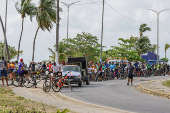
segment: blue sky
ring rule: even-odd
[[[103,45],[108,47],[104,49],[109,49],[113,45],[118,45],[118,38],[129,38],[131,35],[137,37],[139,36],[139,27],[141,23],[137,22],[142,22],[147,24],[151,29],[153,31],[144,33],[145,36],[148,36],[152,44],[156,44],[157,38],[157,21],[156,23],[157,15],[153,12],[146,9],[151,9],[159,11],[159,10],[166,9],[170,8],[168,4],[170,4],[170,0],[105,0],[107,4],[105,4],[104,25],[104,30]],[[98,4],[74,5],[70,6],[69,33],[69,38],[73,38],[76,37],[77,33],[86,32],[98,37],[100,43],[101,33],[101,24],[102,8],[102,4],[98,3]],[[15,8],[15,2],[18,0],[9,0],[8,11],[8,17],[7,32],[8,44],[15,47],[17,50],[19,38],[21,30],[21,15],[18,14]],[[48,51],[48,47],[52,48],[55,43],[56,29],[55,23],[53,29],[51,32],[39,30],[36,41],[35,56],[35,60],[36,62],[49,59],[50,52]],[[19,58],[23,58],[27,64],[32,58],[33,41],[36,30],[38,26],[35,19],[31,22],[27,16],[24,22],[24,30],[22,39],[21,44],[21,50],[24,50],[23,55]],[[159,40],[160,50],[159,54],[162,59],[164,56],[164,46],[166,43],[170,43],[170,28],[169,26],[170,22],[167,20],[170,20],[170,10],[160,13],[160,29]],[[67,36],[67,8],[62,4],[59,6],[63,9],[63,13],[59,13],[62,20],[60,22],[60,41]],[[1,7],[0,14],[4,22],[5,16],[5,0],[1,0],[0,9]],[[91,0],[80,0],[81,2],[77,4],[91,3]],[[75,0],[60,0],[61,2],[70,3],[75,2]],[[3,35],[1,27],[0,29],[0,40],[4,41],[3,40]],[[167,56],[170,60],[170,48],[167,52]],[[32,0],[37,6],[38,4],[38,0]],[[167,30],[167,31],[161,26],[163,25]],[[101,0],[92,0],[94,2]],[[111,9],[114,8],[115,10]],[[118,14],[121,13],[122,15]]]

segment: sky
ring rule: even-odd
[[[103,45],[107,47],[103,50],[110,49],[110,46],[118,46],[118,39],[121,38],[126,38],[124,39],[130,38],[131,35],[135,37],[139,37],[139,27],[142,23],[146,23],[152,30],[144,33],[144,36],[148,36],[152,44],[157,44],[157,14],[147,9],[152,9],[158,11],[165,9],[170,9],[169,5],[170,1],[168,0],[105,0],[104,20]],[[80,2],[71,6],[69,16],[69,38],[75,38],[78,33],[86,32],[98,37],[100,43],[101,36],[102,20],[102,0],[78,0],[82,2]],[[15,2],[18,0],[9,0],[8,8],[7,31],[7,40],[9,45],[14,46],[17,50],[20,35],[22,22],[21,15],[16,11],[15,6]],[[36,41],[35,52],[35,62],[39,62],[43,60],[48,60],[50,55],[51,55],[47,48],[54,48],[56,41],[56,25],[54,24],[51,32],[39,30]],[[24,29],[20,49],[23,50],[23,55],[19,56],[27,63],[32,60],[33,44],[34,36],[38,27],[35,17],[31,23],[29,16],[26,16],[24,23]],[[160,14],[159,35],[159,47],[160,45],[159,51],[160,59],[165,57],[164,47],[166,43],[170,43],[170,26],[169,28],[170,22],[170,11],[166,10]],[[60,6],[63,10],[63,12],[60,12],[61,21],[60,22],[59,37],[59,41],[67,37],[67,10],[66,6],[60,3]],[[5,23],[5,10],[6,0],[0,0],[0,15]],[[62,2],[69,4],[77,0],[60,0]],[[3,32],[0,26],[0,40],[4,41]],[[36,4],[34,5],[38,6],[38,0],[33,0],[31,1]],[[167,52],[167,56],[170,60],[170,48]],[[98,3],[91,3],[96,2]]]

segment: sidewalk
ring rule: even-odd
[[[139,91],[144,93],[151,94],[157,96],[166,98],[170,99],[170,88],[165,86],[163,86],[162,82],[168,80],[170,80],[170,77],[169,79],[155,80],[150,81],[148,82],[144,82],[137,85],[135,85],[135,88]]]

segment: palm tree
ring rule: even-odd
[[[54,51],[50,48],[48,48],[48,49],[51,54],[51,56],[48,56],[51,58],[52,62],[55,62],[55,54],[56,56],[55,52],[56,51]],[[67,56],[65,53],[59,53],[59,59],[60,63],[61,61],[65,61]],[[59,45],[60,45],[60,44],[59,43]]]
[[[31,0],[21,0],[21,4],[18,3],[20,2],[16,2],[15,6],[17,11],[18,11],[19,14],[21,14],[22,22],[22,28],[19,41],[18,48],[17,60],[19,60],[19,56],[20,46],[22,35],[23,31],[24,17],[25,19],[26,15],[30,15],[32,19],[33,13],[33,11],[34,13],[36,9],[34,5],[34,4],[31,3]]]
[[[157,45],[155,44],[153,44],[151,50],[151,52],[155,53],[156,49],[157,49]]]
[[[9,61],[10,60],[10,56],[8,48],[7,38],[6,35],[5,30],[1,16],[0,17],[0,21],[2,28],[4,36],[4,52],[6,49],[7,55],[7,60]],[[5,53],[3,54],[5,55]],[[6,56],[4,56],[4,57],[5,57]]]
[[[166,57],[166,52],[169,47],[170,49],[170,44],[166,43],[168,44],[165,44],[165,59]]]
[[[139,57],[141,54],[147,53],[147,51],[150,51],[152,46],[150,43],[150,39],[149,41],[148,37],[142,37],[138,39],[135,45],[136,52],[137,50],[138,52]]]
[[[151,31],[151,28],[146,26],[148,25],[146,24],[141,24],[139,29],[140,33],[140,39],[143,35],[143,32],[150,31]]]
[[[35,11],[36,15],[36,19],[38,24],[38,29],[37,27],[36,33],[34,39],[33,46],[33,50],[32,61],[34,61],[34,56],[35,46],[35,42],[37,34],[39,30],[40,27],[44,32],[46,29],[50,32],[53,26],[53,23],[52,22],[56,23],[56,1],[54,0],[40,0],[39,5],[36,12]],[[60,11],[62,11],[61,8]]]

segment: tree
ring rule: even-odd
[[[146,26],[148,25],[144,23],[145,24],[141,24],[139,29],[140,33],[140,39],[142,37],[144,32],[149,31],[151,31],[151,28]]]
[[[34,56],[35,46],[35,42],[37,34],[39,30],[40,27],[44,32],[46,29],[50,32],[53,26],[53,23],[52,22],[56,23],[56,1],[54,0],[40,0],[39,5],[35,13],[36,13],[36,19],[38,24],[38,28],[37,28],[33,43],[33,50],[32,61],[34,61]],[[62,11],[61,8],[60,11]]]
[[[100,44],[98,42],[98,38],[96,36],[92,36],[92,34],[88,33],[82,32],[82,34],[77,34],[76,38],[70,39],[69,42],[72,46],[73,44],[72,49],[76,51],[76,55],[80,55],[83,56],[81,55],[87,56],[87,60],[89,61],[96,60],[94,61],[98,60],[93,58],[95,58],[95,56],[99,56],[100,50]]]
[[[86,56],[87,60],[88,61],[92,61],[96,62],[100,59],[98,59],[100,51],[100,44],[98,44],[98,40],[96,36],[93,36],[89,33],[82,32],[82,34],[77,34],[76,38],[71,39],[70,37],[68,40],[68,44],[67,41],[66,37],[65,39],[63,39],[60,43],[59,41],[59,46],[58,50],[59,54],[59,61],[64,60],[66,60],[66,57],[70,57],[68,56],[75,57],[81,57]],[[55,48],[55,45],[54,46]]]
[[[157,53],[155,52],[157,48],[157,45],[155,44],[153,44],[151,50],[150,51],[154,53]]]
[[[165,61],[166,63],[170,60],[167,58],[162,58],[161,60]]]
[[[165,44],[165,59],[166,57],[166,52],[169,47],[170,49],[170,44],[166,43],[168,44]]]
[[[51,56],[48,56],[51,58],[52,62],[55,62],[55,49],[53,52],[53,49],[49,48],[48,47],[49,52],[50,50]],[[63,53],[59,53],[59,61],[62,62],[60,61],[65,61],[67,56],[67,55]],[[54,46],[55,48],[55,45]]]
[[[112,52],[114,57],[118,57],[118,58],[122,57],[126,57],[128,61],[145,61],[141,58],[142,57],[138,55],[138,51],[135,51],[131,49],[134,47],[134,44],[131,44],[131,40],[129,39],[118,38],[120,39],[117,39],[123,43],[117,43],[121,46],[111,46],[112,49],[113,47]]]
[[[20,5],[18,0],[15,5],[16,9],[17,10],[20,15],[21,13],[22,23],[22,27],[19,41],[18,45],[18,49],[17,60],[19,60],[19,53],[21,40],[23,32],[23,30],[24,18],[26,18],[26,15],[30,15],[32,18],[32,16],[34,13],[32,12],[35,12],[36,8],[34,5],[34,4],[31,3],[31,0],[21,0],[21,1]]]
[[[16,51],[15,47],[12,47],[8,45],[9,55],[10,53],[10,59],[14,59],[17,55],[18,52]],[[5,56],[3,55],[4,49],[4,42],[3,44],[1,40],[0,43],[0,54],[1,52],[0,57]],[[21,55],[23,51],[21,51],[23,50],[19,51],[20,55]],[[6,54],[6,56],[7,56],[7,55]]]
[[[10,60],[10,54],[9,53],[7,40],[6,33],[2,20],[0,15],[0,20],[3,32],[4,36],[4,41],[5,45],[4,50],[4,55],[5,55],[5,49],[7,53],[7,60]],[[4,56],[4,57],[5,57],[5,56]]]
[[[148,52],[146,51],[151,51],[152,49],[152,44],[150,44],[150,41],[148,37],[144,36],[140,38],[139,38],[135,44],[135,46],[134,46],[136,51],[138,51],[138,55],[141,56],[139,55],[144,54]]]

